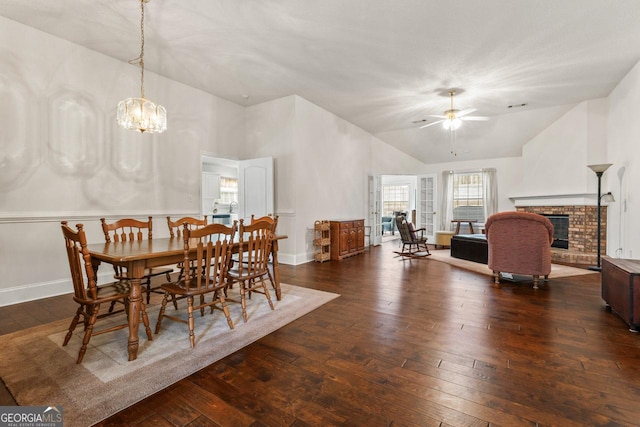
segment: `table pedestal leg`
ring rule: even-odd
[[[144,262],[135,262],[128,274],[130,274],[131,290],[129,304],[129,329],[128,352],[128,361],[136,360],[139,344],[138,329],[142,299],[141,292],[141,279],[144,275]]]

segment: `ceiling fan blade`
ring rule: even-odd
[[[444,120],[439,120],[419,127],[420,129],[429,127],[443,122],[445,120],[443,119]]]
[[[428,115],[425,117],[430,117],[443,119],[447,119],[447,116],[439,115]]]
[[[456,113],[456,117],[460,118],[468,114],[475,112],[477,110],[474,108],[470,108],[458,112]]]
[[[488,121],[489,119],[489,117],[481,116],[468,116],[464,117],[461,117],[461,120],[470,121]]]

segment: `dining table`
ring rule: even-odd
[[[173,237],[134,241],[87,244],[97,278],[98,267],[102,262],[125,268],[131,285],[130,290],[128,323],[129,327],[128,352],[128,360],[131,361],[137,358],[139,343],[138,331],[142,299],[141,283],[144,276],[145,269],[162,266],[177,264],[185,259],[185,242],[183,238]],[[274,285],[277,300],[281,300],[280,279],[277,254],[278,250],[278,240],[287,239],[287,235],[277,235],[273,242],[271,256]],[[197,242],[194,238],[193,244],[189,244],[191,257],[195,258]],[[232,252],[238,252],[240,243],[235,241],[232,248]]]

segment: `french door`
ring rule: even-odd
[[[369,214],[368,223],[371,228],[370,235],[370,245],[376,246],[381,244],[382,238],[382,226],[381,219],[382,215],[381,204],[381,176],[368,176],[368,190],[369,194],[368,201],[368,210]]]
[[[437,174],[418,175],[417,201],[416,206],[417,227],[425,229],[425,235],[430,242],[434,242],[437,220],[437,214],[436,210],[437,202]]]

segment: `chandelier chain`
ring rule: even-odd
[[[140,25],[141,29],[141,51],[140,56],[141,78],[141,98],[145,98],[144,93],[144,6],[145,0],[140,0],[141,6],[141,21]]]

